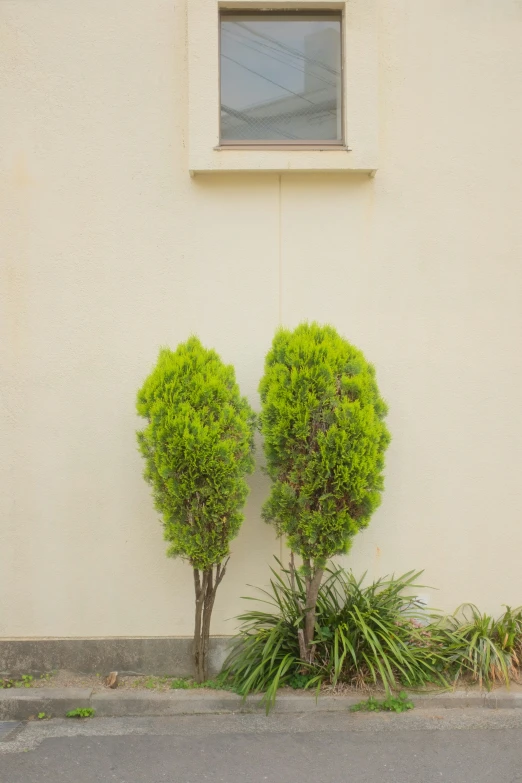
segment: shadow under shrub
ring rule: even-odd
[[[414,688],[433,683],[443,686],[449,685],[443,673],[447,667],[446,645],[449,631],[440,625],[438,616],[429,615],[421,603],[410,595],[421,572],[410,572],[402,576],[380,579],[366,586],[344,569],[327,569],[327,576],[319,590],[314,641],[315,651],[313,663],[301,660],[298,635],[305,621],[306,589],[304,578],[293,567],[279,571],[272,569],[271,590],[261,591],[270,609],[265,611],[255,609],[240,616],[241,626],[225,665],[225,671],[236,689],[245,696],[251,693],[263,692],[268,710],[273,705],[278,688],[285,686],[319,688],[325,683],[371,684],[383,687],[388,693],[405,686]]]

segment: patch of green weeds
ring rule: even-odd
[[[173,678],[169,686],[173,689],[202,689],[221,690],[234,691],[233,687],[226,677],[219,676],[200,683],[190,678]]]
[[[193,689],[198,687],[198,684],[194,681],[189,679],[183,678],[173,678],[170,683],[170,689]]]
[[[196,682],[193,678],[189,677],[150,676],[145,679],[139,679],[132,683],[132,688],[145,688],[151,690],[158,689],[164,686],[174,689],[186,690],[201,689],[236,691],[226,676],[219,675],[202,683]]]
[[[374,697],[370,697],[366,700],[358,703],[350,708],[352,712],[364,711],[369,712],[377,712],[386,711],[400,713],[413,709],[414,705],[405,692],[401,692],[398,696],[389,695],[385,700],[379,700]]]
[[[238,692],[233,684],[230,680],[227,675],[220,675],[214,679],[210,679],[201,684],[199,687],[208,689],[219,690],[223,690],[233,692]]]
[[[314,678],[308,674],[305,674],[297,672],[290,677],[288,681],[288,686],[295,690],[306,689],[310,682],[310,680]]]
[[[18,680],[11,678],[3,678],[0,682],[0,688],[8,689],[11,688],[31,688],[34,678],[32,675],[25,674]]]
[[[26,675],[21,675],[21,680],[17,683],[16,683],[15,687],[23,687],[27,688],[31,687],[34,677],[31,675]]]
[[[47,720],[51,718],[51,715],[48,714],[44,712],[39,712],[37,716],[38,720]]]
[[[92,708],[77,708],[66,713],[66,718],[92,718],[96,711]]]

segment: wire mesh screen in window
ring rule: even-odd
[[[342,142],[341,112],[341,16],[312,15],[287,17],[266,14],[254,15],[223,15],[221,19],[221,141],[279,141],[286,143],[310,141]]]

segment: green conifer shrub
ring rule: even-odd
[[[139,448],[145,460],[144,478],[151,484],[156,509],[161,513],[165,538],[169,544],[166,555],[187,560],[193,568],[196,601],[194,644],[195,677],[200,683],[208,679],[208,652],[211,616],[217,589],[225,574],[229,553],[229,543],[237,534],[243,519],[242,510],[248,491],[245,475],[253,471],[253,435],[255,427],[255,415],[245,398],[241,397],[233,367],[223,363],[215,351],[205,349],[195,336],[174,350],[162,349],[155,367],[144,383],[137,396],[137,412],[148,421],[145,428],[137,433]]]
[[[260,386],[262,404],[261,423],[268,473],[273,482],[270,496],[263,508],[263,518],[274,525],[278,534],[286,536],[290,549],[302,558],[306,586],[305,627],[298,632],[302,659],[312,661],[317,597],[327,560],[336,554],[347,553],[355,533],[368,525],[372,514],[379,504],[383,485],[384,454],[391,438],[383,421],[388,408],[379,393],[373,366],[367,362],[363,354],[344,339],[332,327],[305,323],[293,330],[279,329],[265,361],[265,370]]]

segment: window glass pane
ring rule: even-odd
[[[341,21],[339,15],[289,16],[236,14],[221,16],[221,141],[278,141],[289,143],[309,140],[341,142]]]

